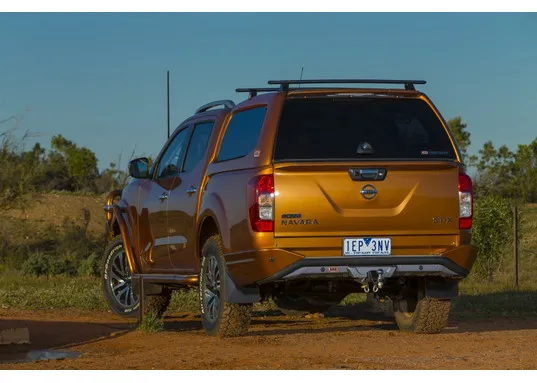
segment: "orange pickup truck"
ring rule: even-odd
[[[469,274],[476,257],[476,248],[471,243],[473,205],[472,182],[464,170],[460,150],[446,123],[428,97],[414,88],[425,81],[397,80],[292,80],[268,82],[271,87],[236,89],[249,95],[238,105],[227,99],[204,105],[177,127],[152,165],[143,157],[129,162],[130,183],[122,190],[111,193],[105,207],[111,241],[103,256],[103,291],[112,310],[121,315],[135,315],[140,308],[137,284],[142,280],[146,307],[162,315],[169,304],[172,291],[187,286],[198,287],[203,326],[209,335],[238,336],[247,332],[254,303],[270,298],[282,309],[322,313],[351,293],[363,292],[393,301],[394,314],[400,330],[429,333],[440,332],[447,322],[453,297],[458,294],[458,283]]]

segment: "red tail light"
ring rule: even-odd
[[[473,192],[472,181],[470,177],[464,173],[460,173],[458,181],[459,205],[459,229],[471,229],[472,225],[473,209]]]
[[[274,232],[274,180],[273,175],[261,175],[251,180],[248,185],[249,216],[252,229],[256,232]]]

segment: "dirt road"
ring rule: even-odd
[[[400,333],[392,319],[378,314],[367,313],[360,307],[338,307],[324,318],[300,319],[286,317],[277,312],[257,313],[247,336],[241,338],[219,339],[206,336],[196,315],[187,313],[173,313],[166,317],[165,332],[153,334],[142,333],[134,329],[133,322],[118,318],[109,313],[36,312],[0,311],[2,326],[27,326],[30,330],[32,344],[31,349],[57,349],[81,352],[80,358],[21,363],[7,362],[6,358],[23,355],[28,349],[0,346],[0,369],[537,369],[537,318],[513,319],[495,319],[452,321],[441,335],[416,335]]]

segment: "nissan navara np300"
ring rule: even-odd
[[[389,296],[398,327],[403,331],[435,333],[447,324],[452,299],[458,294],[458,283],[470,272],[477,254],[471,243],[473,200],[471,179],[464,171],[460,151],[451,130],[429,98],[414,87],[424,81],[370,80],[297,80],[289,81],[269,81],[271,88],[236,89],[249,97],[237,105],[227,99],[204,105],[176,128],[151,166],[146,158],[137,158],[129,163],[130,183],[122,190],[111,192],[105,207],[111,241],[103,256],[103,288],[111,310],[121,315],[136,315],[141,305],[162,315],[169,303],[172,290],[190,286],[198,288],[203,326],[208,334],[223,336],[238,336],[247,332],[254,303],[270,298],[283,310],[322,312],[339,303],[348,293],[365,292],[382,299]],[[351,84],[376,84],[367,88]]]

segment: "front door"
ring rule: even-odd
[[[177,177],[177,186],[170,194],[168,205],[169,250],[172,266],[175,273],[188,273],[198,271],[198,261],[196,257],[197,217],[199,203],[201,196],[201,185],[207,166],[207,149],[214,121],[197,123],[194,127],[182,170]]]
[[[141,187],[140,194],[141,206],[140,229],[139,233],[141,258],[147,270],[153,273],[170,272],[171,264],[169,255],[168,222],[167,213],[170,193],[177,187],[177,175],[182,166],[184,155],[192,127],[188,126],[177,133],[170,141],[167,147],[157,161],[154,172],[152,181],[145,184]]]

